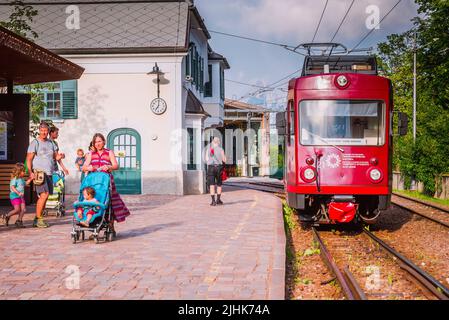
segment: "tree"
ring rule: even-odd
[[[413,19],[414,28],[402,34],[394,34],[389,36],[387,42],[379,44],[380,62],[387,74],[392,80],[394,87],[395,108],[412,116],[413,82],[413,52],[415,48],[415,35],[416,37],[417,65],[418,74],[417,83],[418,98],[417,103],[417,140],[414,144],[411,132],[405,137],[395,139],[394,164],[406,177],[409,183],[412,176],[424,183],[425,194],[438,194],[437,182],[441,174],[449,172],[449,118],[449,32],[449,2],[441,0],[416,0],[421,16]]]
[[[24,5],[23,1],[15,0],[10,3],[10,5],[14,6],[14,10],[9,17],[9,21],[3,22],[0,21],[0,26],[4,27],[19,35],[32,41],[37,38],[38,38],[38,34],[32,30],[33,29],[29,26],[29,22],[33,22],[33,18],[38,15],[38,11],[29,5]]]
[[[13,11],[9,17],[9,20],[4,22],[0,21],[0,25],[19,35],[32,41],[38,38],[38,34],[34,31],[32,29],[29,23],[33,22],[34,17],[38,16],[38,11],[30,5],[26,5],[21,1],[15,0],[10,3],[11,6],[14,6]],[[52,84],[34,84],[32,85],[28,85],[20,86],[20,92],[30,94],[31,98],[30,103],[30,119],[31,123],[30,134],[34,136],[36,135],[38,126],[40,122],[40,117],[46,105],[42,98],[45,90],[52,90]],[[52,125],[51,120],[48,124]]]

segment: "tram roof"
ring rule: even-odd
[[[343,55],[325,56],[319,55],[321,56],[307,56],[304,61],[304,65],[302,73],[302,76],[315,75],[329,73],[356,73],[377,75],[378,74],[376,57],[369,55]],[[325,65],[329,66],[329,70],[325,70]]]

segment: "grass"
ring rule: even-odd
[[[449,199],[446,200],[434,198],[435,197],[428,196],[418,192],[419,191],[410,191],[398,190],[394,190],[394,192],[405,195],[411,197],[421,200],[428,201],[432,203],[440,204],[441,205],[448,206],[449,208]]]

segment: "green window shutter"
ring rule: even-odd
[[[212,97],[213,94],[212,89],[212,73],[213,67],[212,65],[208,65],[208,68],[209,80],[205,85],[205,97]]]
[[[198,52],[195,47],[195,84],[197,89],[198,89],[199,81],[199,56]]]
[[[78,115],[77,100],[77,80],[71,80],[69,81],[65,81],[61,82],[62,102],[62,119],[77,119]]]
[[[204,91],[204,59],[202,58],[200,58],[200,92],[203,93]]]

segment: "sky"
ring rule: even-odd
[[[301,43],[311,42],[313,38],[327,0],[195,0],[195,4],[203,18],[209,31],[215,31],[239,35],[282,44],[286,44],[294,47]],[[214,50],[227,58],[231,66],[225,76],[227,80],[262,86],[268,86],[301,68],[303,63],[303,56],[291,52],[281,47],[229,37],[212,32],[210,43]],[[334,40],[345,45],[351,49],[370,31],[366,24],[376,25],[375,16],[377,7],[380,20],[394,7],[398,0],[356,0]],[[411,19],[418,15],[416,5],[413,0],[402,0],[397,6],[360,46],[360,48],[377,47],[377,43],[385,41],[387,36],[391,34],[404,32],[412,27]],[[237,99],[256,104],[262,104],[275,110],[284,106],[288,78],[275,85],[283,85],[274,91],[253,95],[259,88],[247,86],[226,81],[226,98]],[[314,42],[330,42],[353,0],[329,0]]]

